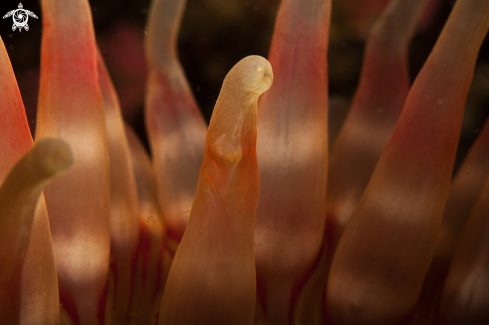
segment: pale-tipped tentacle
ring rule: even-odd
[[[60,322],[58,286],[49,222],[43,196],[42,195],[33,219],[31,234],[25,258],[28,262],[22,269],[20,293],[21,298],[20,307],[20,324],[37,324],[54,325]],[[0,99],[0,155],[0,184],[15,163],[32,147],[33,143],[23,105],[21,97],[12,68],[2,41],[0,39],[0,88],[2,92]]]
[[[206,140],[206,153],[201,169],[199,183],[187,228],[174,258],[165,289],[161,306],[159,324],[252,324],[255,316],[256,291],[254,247],[254,229],[259,187],[259,180],[256,153],[256,118],[258,97],[270,87],[273,78],[270,64],[263,57],[251,56],[242,60],[233,67],[226,77],[212,116]]]
[[[57,139],[43,139],[14,166],[3,182],[0,188],[0,227],[1,231],[0,250],[0,259],[2,266],[0,273],[0,319],[2,324],[16,324],[20,321],[21,278],[22,270],[29,244],[32,226],[38,202],[44,186],[52,179],[67,171],[73,163],[73,157],[67,144]],[[45,323],[47,319],[40,319],[40,323]]]

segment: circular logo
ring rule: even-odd
[[[3,18],[6,18],[12,16],[13,20],[12,30],[14,31],[18,28],[19,32],[24,28],[27,32],[29,29],[29,27],[27,23],[28,21],[28,17],[30,16],[37,19],[39,17],[32,12],[28,10],[23,9],[23,5],[19,2],[18,9],[13,10],[4,15]]]

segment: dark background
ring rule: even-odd
[[[231,67],[243,57],[253,54],[267,56],[279,0],[188,0],[179,39],[179,56],[197,100],[208,122],[224,76]],[[90,0],[97,39],[118,92],[124,116],[138,131],[144,139],[143,105],[146,73],[144,59],[143,42],[149,5],[149,0]],[[332,119],[341,119],[346,113],[349,103],[357,85],[364,42],[364,38],[345,18],[345,11],[348,7],[341,8],[341,3],[354,3],[353,0],[334,0],[332,24],[329,49],[329,90],[333,103],[330,108]],[[22,0],[24,8],[36,13],[40,19],[29,18],[30,31],[12,32],[12,18],[0,19],[0,33],[13,66],[25,104],[31,128],[35,127],[35,111],[37,103],[42,18],[40,6],[38,0]],[[476,135],[489,111],[489,43],[487,39],[482,48],[472,92],[469,98],[460,149],[462,156]],[[439,5],[426,27],[419,31],[413,40],[410,51],[410,63],[411,75],[414,79],[435,42],[454,3],[452,0],[439,0]],[[0,16],[18,7],[19,0],[2,0],[0,4]]]

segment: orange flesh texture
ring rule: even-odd
[[[20,324],[31,324],[34,320],[39,324],[57,324],[59,320],[59,309],[58,286],[47,213],[43,195],[35,213],[27,245],[28,245],[24,260],[28,262],[23,265],[20,261],[11,266],[20,265],[19,269],[13,272],[21,276],[5,287],[8,297],[8,303],[1,303],[7,310],[7,316],[18,312],[21,316],[19,320]],[[0,91],[0,145],[1,158],[0,163],[0,185],[15,163],[32,147],[33,143],[29,129],[22,100],[8,56],[2,41],[0,40]],[[16,300],[20,297],[12,297],[12,292],[20,292],[21,301]],[[2,233],[10,230],[1,228]],[[21,285],[14,290],[12,286],[19,286],[19,280]],[[1,265],[6,265],[3,261]]]
[[[206,125],[194,98],[176,54],[176,40],[185,4],[184,0],[155,0],[152,5],[148,26],[148,36],[146,40],[146,50],[150,73],[146,98],[146,124],[151,145],[154,167],[158,188],[158,196],[164,219],[168,227],[169,233],[176,241],[180,240],[185,230],[197,186],[200,166],[204,157]]]
[[[460,0],[456,5],[434,49],[411,89],[397,125],[378,163],[365,192],[359,202],[341,239],[334,257],[329,277],[326,298],[327,313],[332,324],[401,324],[412,311],[418,298],[423,281],[435,251],[444,208],[447,198],[467,93],[472,79],[473,71],[479,48],[489,26],[489,2],[482,0]]]
[[[29,263],[29,260],[24,260],[29,246],[29,239],[37,204],[43,188],[51,179],[67,170],[74,162],[69,148],[66,143],[58,139],[43,139],[30,151],[23,156],[9,172],[0,188],[0,228],[2,232],[2,239],[0,243],[0,259],[5,267],[0,270],[0,300],[1,322],[5,324],[18,324],[20,319],[20,298],[23,298],[20,290],[23,285],[20,276],[23,263]],[[39,323],[46,323],[47,319],[40,319]],[[53,309],[58,307],[47,304],[47,307]],[[36,311],[31,304],[29,311]]]
[[[105,122],[102,98],[98,81],[96,47],[92,21],[88,2],[84,0],[73,0],[67,1],[43,0],[42,4],[44,22],[41,57],[41,81],[36,136],[36,140],[47,136],[58,137],[66,141],[72,149],[75,161],[74,167],[70,172],[51,183],[45,190],[46,202],[51,224],[54,253],[58,275],[61,306],[69,315],[74,323],[102,324],[110,253],[110,177],[109,154],[106,137]]]
[[[277,18],[269,58],[275,72],[275,84],[261,100],[258,121],[259,137],[257,147],[261,184],[260,196],[255,234],[255,243],[259,298],[266,318],[272,323],[287,323],[290,316],[291,307],[297,293],[311,269],[320,249],[323,237],[326,211],[327,160],[328,155],[327,104],[327,69],[326,60],[331,4],[329,0],[284,0],[281,4]]]
[[[160,312],[159,324],[253,324],[256,300],[256,286],[254,248],[254,228],[259,189],[259,180],[256,153],[256,114],[258,97],[270,87],[273,78],[270,64],[262,57],[250,56],[237,63],[226,76],[210,122],[206,142],[206,154],[202,164],[198,187],[187,228],[174,258],[167,281]]]
[[[134,278],[134,290],[131,305],[131,317],[143,324],[148,323],[153,324],[157,323],[157,316],[161,302],[161,298],[163,293],[164,284],[166,280],[165,271],[163,265],[163,257],[165,234],[165,227],[157,201],[156,186],[154,178],[154,174],[149,156],[134,132],[130,128],[126,127],[126,132],[129,144],[137,185],[140,209],[140,236],[137,255],[136,274]]]

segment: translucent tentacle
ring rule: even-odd
[[[256,292],[254,247],[254,231],[256,208],[258,202],[259,180],[256,153],[256,116],[258,97],[271,86],[273,76],[270,64],[263,57],[251,56],[242,60],[233,67],[225,79],[211,119],[206,142],[206,153],[201,170],[198,187],[187,228],[174,258],[163,297],[160,313],[159,325],[179,324],[252,324],[255,316]]]
[[[351,214],[366,186],[380,156],[399,117],[410,86],[408,66],[408,47],[425,0],[392,1],[386,9],[370,34],[366,46],[360,82],[351,108],[331,151],[329,161],[328,196],[327,206],[328,212],[328,233],[332,242],[331,246],[335,246]]]
[[[489,318],[489,278],[489,174],[485,179],[482,191],[468,219],[455,252],[443,290],[437,324],[488,324]]]
[[[265,94],[260,104],[258,123],[259,140],[257,145],[261,184],[255,240],[259,298],[265,315],[273,323],[288,323],[295,300],[319,253],[323,238],[326,212],[327,159],[328,155],[327,104],[327,65],[326,61],[331,4],[330,0],[283,0],[279,9],[269,57],[274,70],[276,84]]]
[[[411,89],[396,127],[377,165],[369,183],[352,216],[339,243],[332,264],[327,286],[326,303],[328,316],[332,324],[397,324],[406,322],[418,299],[423,281],[435,251],[444,208],[448,195],[466,99],[479,49],[489,26],[489,2],[482,0],[460,0],[456,4],[438,41]]]
[[[204,155],[206,126],[177,57],[176,42],[181,19],[186,0],[154,0],[151,9],[148,26],[148,36],[146,40],[146,51],[150,73],[146,98],[146,123],[154,161],[154,166],[158,189],[158,196],[164,219],[172,236],[179,241],[185,229],[197,186],[199,171]]]
[[[41,79],[36,136],[36,140],[48,136],[62,138],[71,146],[76,163],[71,171],[48,186],[44,191],[51,225],[54,253],[58,275],[61,304],[75,323],[92,324],[103,324],[105,293],[109,265],[110,247],[110,177],[109,154],[107,145],[103,104],[98,80],[96,47],[91,15],[88,0],[42,0],[43,32],[41,58]]]
[[[138,247],[136,272],[134,282],[134,290],[131,305],[131,318],[135,320],[137,324],[156,324],[157,322],[159,309],[168,270],[164,270],[163,260],[163,256],[165,237],[165,227],[157,200],[156,185],[150,159],[146,151],[141,143],[132,129],[126,126],[126,133],[131,151],[131,155],[135,173],[140,207],[140,238]]]
[[[489,118],[485,123],[482,130],[459,169],[452,183],[447,203],[445,207],[442,224],[441,234],[438,242],[437,249],[429,270],[425,278],[421,295],[417,305],[416,311],[411,321],[411,325],[432,324],[435,320],[436,312],[444,282],[445,282],[454,253],[468,217],[481,192],[485,178],[489,171],[489,130]]]
[[[111,255],[110,276],[114,282],[113,291],[109,292],[107,299],[110,299],[112,308],[107,316],[113,324],[129,324],[129,307],[132,291],[132,284],[134,272],[136,249],[139,237],[139,207],[136,184],[128,142],[126,136],[118,98],[109,75],[102,58],[99,52],[98,57],[98,71],[100,87],[102,94],[104,106],[106,128],[110,160],[111,200],[110,211],[111,235]]]
[[[0,187],[0,259],[2,266],[0,273],[0,319],[3,324],[15,324],[19,322],[20,318],[21,278],[23,263],[31,263],[25,259],[29,244],[29,240],[37,204],[43,188],[50,180],[66,171],[73,163],[73,158],[70,150],[66,143],[57,139],[43,139],[14,166]],[[45,318],[40,321],[45,322]]]
[[[20,314],[20,324],[39,324],[54,325],[59,323],[59,300],[57,275],[54,260],[51,236],[48,218],[43,195],[35,213],[28,247],[25,258],[27,262],[22,269],[20,293],[21,297]],[[0,155],[0,184],[16,162],[32,147],[33,143],[19,90],[15,78],[13,71],[2,41],[0,39],[0,88],[2,92],[0,99]]]

